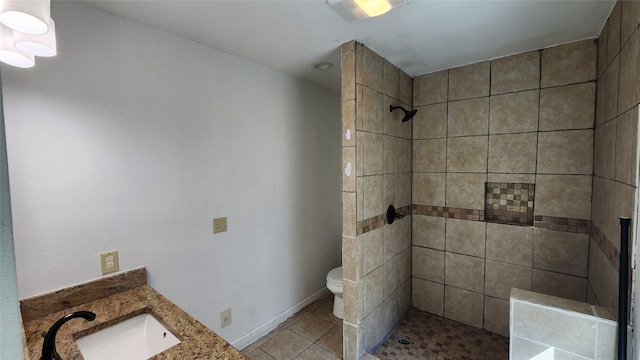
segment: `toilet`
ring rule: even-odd
[[[334,298],[333,313],[338,319],[343,319],[343,267],[333,268],[327,275],[326,278],[327,281],[326,286],[335,296]]]

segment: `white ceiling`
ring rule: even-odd
[[[325,87],[338,90],[340,78],[339,45],[354,39],[360,41],[410,75],[414,76],[567,42],[598,36],[614,4],[615,0],[599,1],[519,0],[501,1],[468,0],[464,1],[446,1],[412,0],[384,15],[354,23],[347,22],[323,0],[197,0],[145,0],[85,0],[92,6],[177,35],[283,72],[288,73]],[[312,64],[327,60],[335,65],[330,71],[313,70]]]

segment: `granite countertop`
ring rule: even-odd
[[[146,284],[146,271],[145,274],[145,284],[108,294],[95,300],[70,306],[44,315],[33,318],[36,306],[21,304],[22,308],[25,340],[25,359],[40,360],[43,336],[54,322],[66,314],[74,311],[85,310],[96,313],[96,319],[90,322],[83,319],[73,319],[59,329],[56,339],[57,351],[64,360],[83,358],[74,339],[84,336],[143,313],[149,313],[153,315],[180,340],[180,343],[151,358],[152,359],[197,359],[242,360],[249,359],[219,336]],[[69,301],[62,300],[58,308]]]

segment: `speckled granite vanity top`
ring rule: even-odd
[[[59,354],[66,360],[83,358],[74,340],[145,312],[153,315],[182,342],[153,357],[152,359],[216,359],[225,360],[248,359],[226,341],[146,284],[146,270],[142,268],[41,296],[21,300],[21,308],[24,326],[25,344],[25,359],[39,360],[43,342],[43,335],[54,322],[66,314],[77,310],[87,310],[96,313],[96,319],[91,322],[80,319],[75,319],[64,325],[58,332],[56,345]]]

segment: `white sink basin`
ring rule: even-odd
[[[78,346],[85,360],[111,360],[116,359],[139,360],[145,360],[181,342],[168,330],[150,314],[145,313],[137,316],[76,340]]]

